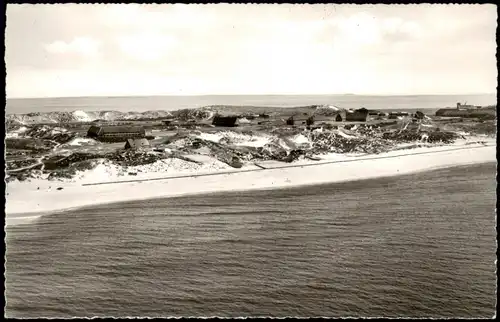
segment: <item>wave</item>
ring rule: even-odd
[[[6,220],[5,222],[6,226],[15,226],[32,223],[42,217],[41,213],[40,215],[17,216],[6,216]]]

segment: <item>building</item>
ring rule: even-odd
[[[142,139],[127,139],[124,149],[134,149],[144,147],[149,147],[150,145],[148,140],[144,138],[140,138]]]
[[[317,113],[313,114],[314,116],[314,121],[317,122],[341,122],[345,121],[347,112],[344,110],[338,110],[340,111],[335,111],[327,114],[327,115]]]
[[[373,116],[378,116],[382,113],[380,111],[376,110],[368,110],[368,115]]]
[[[313,124],[314,124],[315,121],[314,116],[310,116],[310,117],[306,119],[306,125],[309,126]]]
[[[405,117],[410,116],[410,113],[406,112],[390,112],[388,116],[388,119],[398,119],[400,117]]]
[[[213,119],[212,124],[216,126],[229,127],[233,127],[237,126],[236,121],[237,123],[237,116],[225,116],[215,115]]]
[[[145,129],[141,127],[125,126],[91,126],[87,133],[87,137],[93,138],[99,141],[106,142],[123,142],[128,140],[126,139],[132,139],[145,138],[146,134]]]
[[[337,110],[330,112],[328,119],[330,122],[333,118],[333,121],[338,122],[343,122],[347,120],[347,116],[348,114],[347,110],[343,109],[337,109]]]
[[[369,113],[368,109],[364,108],[360,108],[351,112],[352,111],[350,111],[346,113],[346,121],[365,122],[367,121],[367,116],[368,118]]]
[[[313,106],[316,110],[314,114],[316,121],[329,121],[342,122],[346,120],[346,116],[347,112],[346,109],[338,107],[331,105],[319,105],[317,106]]]
[[[485,107],[468,105],[464,105],[457,103],[457,108],[442,108],[435,112],[435,116],[450,117],[476,118],[483,118],[494,119],[496,116],[496,106],[489,106]]]
[[[416,111],[414,115],[414,118],[418,120],[424,119],[425,118],[425,114],[424,113],[420,111]]]
[[[463,104],[459,102],[456,105],[456,109],[459,110],[465,110],[472,109],[476,109],[477,107],[473,105]]]

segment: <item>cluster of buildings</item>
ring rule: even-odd
[[[470,105],[458,103],[455,108],[451,107],[440,109],[435,113],[436,116],[449,117],[477,118],[496,118],[496,106],[488,106],[486,107]]]
[[[364,108],[354,110],[336,109],[329,111],[328,115],[309,115],[309,113],[302,113],[305,115],[294,115],[285,120],[286,125],[304,124],[308,127],[312,125],[317,121],[344,122],[366,122],[369,116],[381,117],[391,119],[397,119],[407,117],[422,118],[424,113],[418,112],[414,115],[407,112],[396,112],[384,113]],[[88,129],[87,136],[102,142],[125,142],[125,149],[149,146],[148,140],[144,127],[136,126],[127,126],[93,125]],[[447,108],[441,109],[436,112],[436,116],[475,117],[496,116],[496,106],[482,107],[457,103],[456,108]],[[223,127],[234,127],[238,125],[239,121],[239,116],[225,116],[217,114],[212,118],[212,125]],[[176,120],[169,118],[162,121],[164,125],[171,125]],[[259,118],[269,118],[269,115],[258,115]],[[192,122],[196,126],[196,120]],[[251,121],[245,119],[248,123]]]

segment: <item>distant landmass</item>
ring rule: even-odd
[[[457,102],[467,102],[471,104],[484,106],[496,104],[497,99],[496,94],[456,95],[415,95],[393,96],[368,96],[349,93],[348,94],[326,95],[216,95],[194,96],[146,96],[112,97],[46,98],[12,99],[6,99],[6,114],[41,112],[66,112],[79,110],[90,111],[99,111],[144,112],[154,110],[174,111],[180,109],[219,105],[291,107],[315,105],[331,105],[348,109],[356,109],[362,107],[379,110],[436,110],[449,106],[455,106]]]

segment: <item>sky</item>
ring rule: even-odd
[[[135,4],[101,5],[91,4],[21,5],[7,4],[5,37],[6,89],[7,98],[39,97],[179,95],[298,94],[328,94],[391,95],[496,93],[497,78],[496,57],[496,40],[497,14],[495,5],[347,5],[335,4],[301,5],[247,5],[243,4],[189,5],[181,4],[141,5]]]

